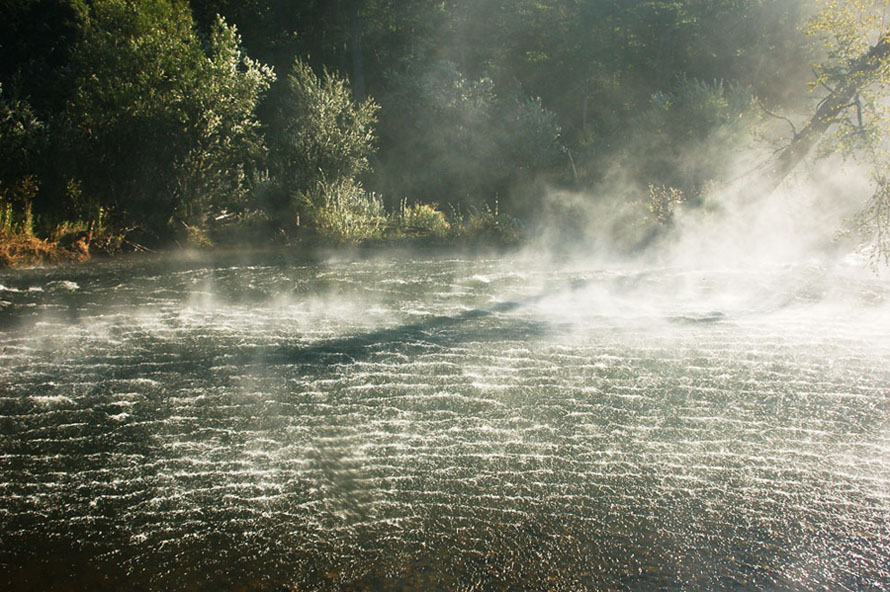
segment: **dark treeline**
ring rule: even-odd
[[[206,240],[206,230],[227,223],[283,239],[311,233],[346,242],[390,234],[470,235],[492,231],[510,237],[541,214],[544,187],[591,190],[620,183],[628,201],[642,200],[655,221],[666,218],[671,201],[694,202],[707,186],[733,173],[726,151],[738,148],[763,107],[777,113],[800,107],[815,52],[805,30],[810,3],[782,0],[259,0],[5,0],[0,33],[0,220],[6,233],[24,232],[55,241],[70,235],[112,247],[123,241],[147,245],[183,239]]]

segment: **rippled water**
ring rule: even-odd
[[[315,262],[282,253],[200,260],[142,259],[0,275],[0,584],[7,590],[890,590],[890,285],[846,267],[789,266],[749,271],[617,268],[390,254],[368,259]]]

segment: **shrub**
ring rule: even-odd
[[[219,212],[208,220],[206,226],[208,239],[213,245],[276,244],[287,244],[290,238],[285,230],[277,222],[269,217],[265,211],[256,209],[243,209],[236,212],[226,210]]]
[[[681,205],[684,201],[684,192],[678,188],[661,185],[657,186],[649,184],[649,198],[647,204],[650,214],[654,222],[663,225],[668,224],[672,221],[675,209]]]
[[[446,236],[451,228],[443,212],[439,211],[435,204],[427,204],[419,203],[409,205],[406,199],[401,202],[397,222],[398,229],[401,234],[411,236],[429,236],[441,238]]]
[[[359,184],[348,178],[333,182],[319,181],[310,191],[302,195],[299,199],[310,227],[316,231],[321,238],[340,244],[356,244],[366,240],[381,237],[386,218],[382,202],[375,194],[366,192]]]
[[[37,118],[28,102],[7,98],[0,85],[0,233],[7,235],[18,234],[32,236],[34,229],[34,219],[33,212],[40,185],[40,179],[37,174],[42,150],[45,146],[46,134],[46,125]]]
[[[34,223],[32,209],[34,199],[37,195],[39,186],[35,175],[28,175],[20,179],[9,191],[0,184],[0,234],[5,236],[20,235],[29,237],[33,236],[33,229]]]
[[[471,207],[467,218],[457,212],[455,217],[458,222],[457,235],[469,241],[482,242],[489,242],[504,245],[515,245],[522,239],[522,229],[518,220],[501,212],[497,200],[493,208],[486,203],[482,208]]]

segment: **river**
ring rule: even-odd
[[[0,583],[3,590],[236,590],[248,592],[296,590],[890,590],[890,285],[851,264],[801,264],[742,269],[692,269],[595,263],[384,252],[357,258],[307,259],[283,252],[125,258],[79,266],[0,273]]]

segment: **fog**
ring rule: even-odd
[[[431,589],[490,588],[570,590],[628,586],[715,590],[738,584],[757,591],[886,581],[888,441],[887,418],[888,286],[860,261],[801,246],[741,267],[732,259],[696,258],[695,219],[680,220],[670,250],[625,256],[532,251],[495,257],[386,251],[305,261],[274,252],[182,259],[160,257],[0,276],[4,321],[0,413],[7,430],[0,439],[0,482],[6,501],[0,557],[14,591],[20,581],[88,581],[102,572],[106,589],[211,588],[243,581],[259,592],[290,584],[298,589]],[[89,558],[72,567],[73,547]]]
[[[504,210],[520,218],[527,240],[514,250],[480,243],[430,246],[421,240],[327,250],[303,245],[146,253],[68,266],[0,272],[0,586],[7,590],[239,590],[243,591],[578,590],[887,590],[890,582],[890,275],[846,229],[873,191],[872,172],[851,159],[814,153],[773,192],[766,177],[787,125],[760,112],[753,98],[768,99],[802,122],[822,95],[794,99],[804,69],[783,19],[808,3],[759,2],[746,24],[668,17],[689,3],[575,3],[582,25],[535,2],[519,17],[495,0],[481,3],[437,3],[426,16],[438,26],[423,58],[386,79],[409,81],[382,111],[405,116],[386,121],[375,181],[425,201],[480,207],[500,199]],[[487,52],[487,36],[505,24],[540,41],[533,56],[502,38],[503,52]],[[571,60],[555,42],[579,34],[589,56]],[[668,35],[674,25],[691,26],[689,48]],[[633,67],[608,69],[611,43]],[[590,40],[588,27],[602,22],[605,41]],[[741,86],[706,78],[721,68]],[[369,92],[386,87],[368,65]],[[771,42],[760,48],[747,37],[763,32]],[[657,192],[679,198],[657,210]],[[371,25],[402,27],[396,16]],[[486,218],[495,230],[507,217]]]

